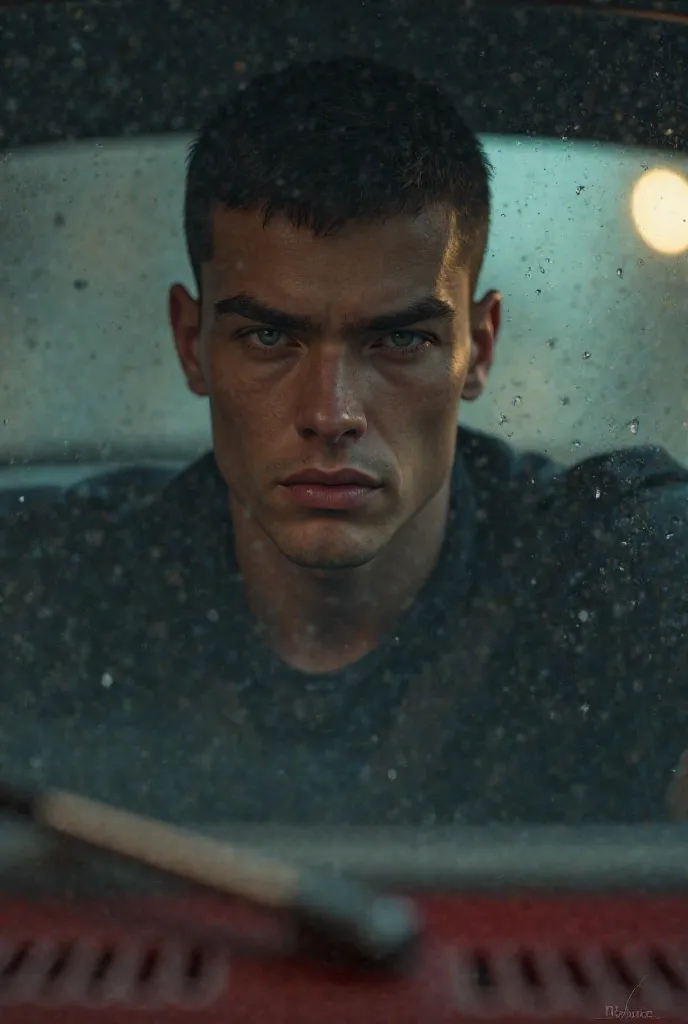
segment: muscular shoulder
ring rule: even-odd
[[[658,446],[640,446],[606,453],[588,458],[572,466],[562,466],[540,453],[518,451],[498,439],[477,431],[461,428],[458,437],[459,465],[466,468],[473,484],[478,507],[483,508],[488,518],[509,508],[509,530],[512,535],[522,519],[532,521],[533,515],[542,526],[552,524],[553,529],[574,528],[585,515],[588,522],[593,518],[613,517],[617,508],[638,502],[638,514],[650,519],[671,515],[670,506],[680,503],[688,483],[688,469]]]
[[[63,598],[69,598],[70,589],[85,575],[85,566],[98,561],[99,550],[111,552],[122,545],[127,535],[142,540],[148,517],[146,513],[155,502],[158,494],[152,491],[148,494],[115,484],[112,488],[105,482],[86,487],[82,486],[65,492],[48,503],[14,511],[0,518],[0,577],[2,584],[0,591],[5,601],[13,595],[21,602],[31,601],[30,594],[39,591],[60,590]]]
[[[179,473],[166,469],[134,469],[101,476],[65,492],[51,503],[28,509],[18,506],[15,511],[0,517],[0,570],[6,590],[17,593],[39,580],[56,583],[86,575],[85,566],[109,560],[113,566],[140,568],[142,556],[165,546],[179,546],[179,537],[193,534],[206,506],[217,502],[217,475],[211,458],[206,457]]]
[[[63,598],[68,597],[71,585],[79,578],[79,569],[91,549],[95,549],[102,540],[110,527],[108,514],[89,503],[80,500],[70,501],[65,500],[43,508],[8,516],[0,522],[0,612],[6,616],[13,611],[18,614],[37,604],[50,593],[61,591]]]
[[[554,632],[547,685],[541,689],[543,706],[560,716],[559,752],[568,745],[571,764],[579,764],[580,790],[586,804],[597,808],[604,820],[631,815],[637,819],[663,817],[668,786],[682,751],[688,747],[688,688],[685,670],[688,658],[688,472],[660,449],[636,449],[589,461],[568,471],[557,483],[549,510],[552,564],[542,598]]]
[[[688,549],[688,470],[661,449],[646,447],[618,452],[588,460],[553,477],[544,503],[543,516],[566,554],[594,581],[597,575],[605,576],[607,592],[614,589],[640,597],[645,593],[657,596],[664,591],[682,592]],[[654,617],[662,610],[656,602],[653,612]],[[567,538],[576,539],[573,545],[566,545]]]
[[[572,639],[581,633],[595,639],[609,671],[615,657],[631,673],[634,665],[645,665],[645,675],[656,676],[660,662],[668,672],[671,665],[668,653],[684,643],[688,626],[688,593],[685,583],[688,560],[688,470],[660,448],[634,448],[590,459],[573,467],[552,471],[552,467],[524,493],[518,531],[524,572],[528,572],[542,601],[541,622],[556,621],[561,629],[568,628]],[[648,666],[653,660],[658,668],[651,673]]]
[[[94,660],[95,652],[112,641],[115,623],[123,634],[138,621],[135,606],[158,564],[155,547],[166,535],[165,523],[174,513],[174,494],[170,504],[162,499],[165,492],[159,479],[148,479],[153,487],[131,487],[132,477],[114,484],[70,491],[48,505],[4,516],[0,521],[0,633],[5,648],[0,669],[0,698],[31,701],[42,685],[61,690],[79,686],[79,677]]]

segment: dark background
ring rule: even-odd
[[[226,91],[257,72],[288,61],[342,52],[376,54],[439,80],[455,94],[471,126],[477,131],[564,136],[685,149],[688,136],[688,27],[548,9],[497,6],[478,1],[469,7],[464,0],[188,0],[141,0],[92,3],[0,1],[0,148],[78,138],[194,130]]]

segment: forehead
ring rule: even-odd
[[[442,207],[432,207],[415,216],[396,216],[380,223],[350,223],[332,234],[322,237],[315,236],[309,229],[296,227],[284,217],[276,216],[265,224],[259,212],[217,208],[214,213],[214,252],[212,261],[204,267],[204,279],[214,300],[229,291],[246,292],[287,310],[296,304],[328,307],[345,306],[350,312],[356,305],[366,309],[412,300],[418,292],[424,295],[445,293],[456,288],[458,279],[465,276],[459,269],[456,257],[457,238],[453,213]]]

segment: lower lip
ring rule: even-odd
[[[285,487],[294,502],[304,507],[315,509],[339,511],[354,509],[363,505],[375,494],[377,488],[355,484],[343,485],[332,485],[310,484],[292,484]]]

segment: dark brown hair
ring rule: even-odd
[[[350,221],[376,222],[401,213],[417,213],[432,203],[450,203],[456,213],[459,259],[469,265],[473,282],[477,279],[489,232],[491,167],[479,141],[462,119],[450,97],[434,85],[406,71],[370,60],[346,57],[290,66],[283,70],[258,76],[230,99],[206,123],[192,145],[189,156],[185,204],[185,230],[189,258],[200,287],[200,265],[213,257],[212,212],[217,203],[233,209],[259,209],[266,221],[278,214],[320,235],[332,233]]]

